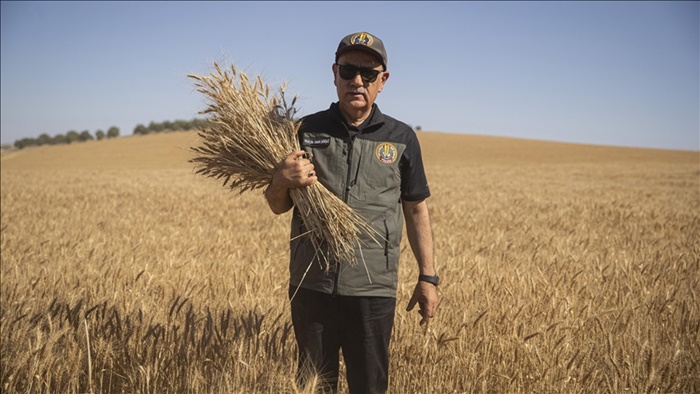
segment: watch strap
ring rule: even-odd
[[[420,274],[418,280],[430,283],[436,286],[440,285],[439,284],[439,276],[435,275],[433,276]]]

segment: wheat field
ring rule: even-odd
[[[426,326],[420,327],[418,314],[404,312],[417,276],[416,264],[404,239],[402,248],[397,310],[391,348],[390,393],[689,393],[700,392],[700,154],[696,152],[604,147],[479,136],[419,132],[432,196],[429,201],[435,241],[437,269],[442,278],[438,315]],[[290,214],[274,216],[259,193],[234,194],[215,181],[196,175],[188,161],[196,133],[180,132],[30,149],[3,154],[1,165],[1,211],[0,390],[5,393],[302,393],[312,389],[294,386],[295,351],[287,298],[287,269]],[[348,388],[341,378],[341,393]]]

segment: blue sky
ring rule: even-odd
[[[346,34],[365,30],[381,38],[387,47],[391,77],[376,102],[385,113],[424,130],[608,145],[691,150],[700,150],[700,10],[698,2],[194,2],[1,2],[1,143],[48,134],[119,127],[122,135],[130,135],[137,124],[194,118],[205,104],[186,73],[209,74],[214,61],[238,67],[251,75],[261,74],[274,87],[288,80],[288,92],[298,95],[301,115],[323,110],[336,98],[330,71],[338,41]]]

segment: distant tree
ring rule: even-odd
[[[14,142],[15,147],[19,149],[23,149],[27,147],[36,145],[36,140],[33,138],[24,138]]]
[[[94,138],[90,133],[88,130],[85,130],[81,132],[79,136],[79,141],[83,142],[86,141],[90,140],[94,140]]]
[[[163,126],[161,123],[157,123],[153,121],[151,121],[148,126],[148,130],[151,132],[159,132],[163,130]]]
[[[95,132],[95,136],[97,140],[101,140],[105,138],[105,132],[103,130],[99,129]]]
[[[66,136],[62,134],[58,134],[53,137],[52,142],[53,145],[64,144],[65,144],[68,142]]]
[[[162,131],[174,131],[173,124],[171,121],[163,121],[161,125]]]
[[[107,132],[107,138],[114,138],[119,137],[120,131],[118,127],[114,126],[113,126],[109,128]]]
[[[66,133],[66,139],[69,144],[76,142],[78,142],[80,139],[80,134],[78,134],[78,132],[74,130],[71,130]]]
[[[42,133],[37,139],[36,141],[37,145],[41,146],[42,145],[48,145],[52,143],[52,139],[48,134],[44,133]]]
[[[209,127],[209,121],[205,119],[197,118],[196,118],[192,120],[192,128],[195,129],[205,129]]]
[[[422,129],[423,128],[419,125],[418,124],[415,128],[416,131],[421,131]]]
[[[142,124],[138,124],[133,131],[133,134],[136,135],[144,135],[149,133],[149,130]]]
[[[187,122],[183,120],[175,120],[177,121],[173,122],[173,130],[176,131],[184,130],[188,130],[188,128],[186,128],[186,124]]]

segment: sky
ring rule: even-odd
[[[287,95],[297,95],[300,116],[326,109],[336,98],[331,68],[338,43],[347,34],[364,30],[380,38],[387,48],[390,78],[376,101],[382,112],[425,131],[487,135],[590,144],[699,151],[700,147],[700,2],[647,1],[635,2],[456,2],[334,2],[160,2],[59,2],[1,1],[1,68],[1,139],[3,144],[45,133],[52,136],[74,130],[92,132],[118,126],[122,136],[131,135],[136,125],[199,117],[207,102],[187,74],[205,75],[213,71],[214,62],[239,68],[251,76],[259,75],[274,88],[288,81]]]

